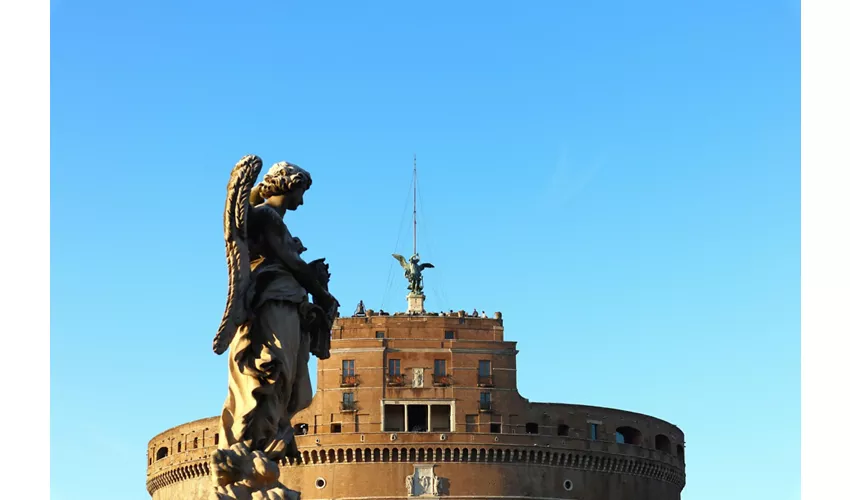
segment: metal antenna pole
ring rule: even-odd
[[[417,193],[416,162],[416,156],[414,153],[413,172],[414,181],[413,190],[414,190],[413,195],[413,254],[416,255],[417,253],[417,226],[416,197]]]

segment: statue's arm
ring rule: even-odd
[[[276,224],[267,222],[264,226],[263,234],[269,247],[286,267],[290,270],[295,278],[313,297],[332,303],[336,299],[327,291],[320,278],[312,267],[307,263],[295,252],[288,248],[283,237],[283,227],[282,222]]]

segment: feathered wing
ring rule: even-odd
[[[407,269],[408,265],[407,261],[406,260],[402,255],[396,254],[392,254],[393,257],[397,259],[403,268]]]
[[[431,268],[435,268],[433,267],[435,266],[430,263],[424,263],[420,265],[420,268],[422,269]]]
[[[232,170],[228,185],[224,214],[224,232],[229,279],[228,295],[223,318],[213,342],[213,349],[216,354],[221,354],[226,351],[237,330],[248,318],[248,306],[246,296],[251,281],[250,258],[248,243],[248,220],[251,209],[250,200],[251,190],[262,168],[262,159],[253,155],[248,155],[241,159]]]

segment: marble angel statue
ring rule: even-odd
[[[243,468],[230,465],[242,459],[256,463],[256,456],[276,470],[275,461],[297,454],[290,417],[308,406],[313,396],[307,362],[311,352],[321,359],[329,358],[330,330],[339,305],[328,289],[329,273],[324,258],[306,263],[300,255],[305,249],[300,240],[291,235],[284,221],[286,212],[297,210],[312,182],[310,174],[298,166],[284,162],[275,164],[254,188],[263,163],[259,157],[251,155],[244,158],[233,168],[227,190],[224,218],[224,228],[229,278],[229,289],[225,311],[213,344],[214,353],[221,354],[228,350],[228,393],[221,415],[221,448],[213,458],[214,476],[219,485],[250,483],[251,479],[235,477]],[[219,498],[243,498],[233,494]]]

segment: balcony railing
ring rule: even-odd
[[[387,374],[387,386],[396,387],[405,386],[405,374]]]
[[[486,413],[488,413],[492,411],[492,402],[490,401],[479,401],[479,412]]]
[[[452,385],[452,380],[450,375],[444,374],[432,374],[432,382],[434,387],[447,387]]]
[[[481,387],[493,387],[493,376],[491,375],[483,375],[479,374],[478,377],[478,386]]]
[[[357,411],[357,402],[355,401],[342,401],[340,404],[340,411],[343,412],[353,412]]]
[[[353,374],[346,375],[341,375],[340,384],[341,387],[353,387],[359,385],[359,375]]]

